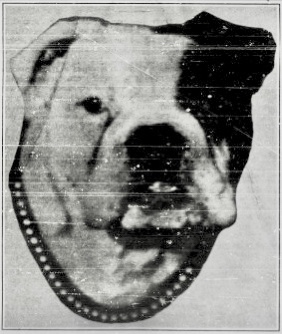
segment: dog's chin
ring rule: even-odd
[[[88,270],[72,270],[72,266],[64,266],[69,269],[68,274],[74,283],[79,286],[82,292],[91,297],[95,301],[106,307],[132,307],[132,305],[140,305],[154,307],[164,307],[160,303],[167,303],[166,298],[173,300],[190,285],[193,280],[198,274],[209,253],[220,230],[217,226],[212,228],[198,212],[192,213],[191,210],[167,208],[167,202],[158,203],[158,209],[143,205],[129,204],[123,215],[109,221],[103,229],[87,224],[83,227],[77,226],[72,233],[72,241],[80,243],[85,251],[79,250],[81,259],[86,259]]]
[[[124,217],[119,217],[109,225],[107,229],[74,229],[72,236],[72,242],[80,242],[82,248],[78,251],[85,260],[82,270],[78,270],[79,262],[75,263],[76,269],[70,264],[64,267],[71,280],[78,286],[83,293],[107,308],[131,307],[133,305],[151,305],[153,301],[160,301],[164,297],[174,298],[189,286],[197,274],[211,249],[219,230],[197,226],[191,226],[187,223],[186,228],[159,228],[152,225],[129,229],[123,226]],[[72,255],[76,257],[77,253]]]

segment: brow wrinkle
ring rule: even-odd
[[[110,115],[104,126],[101,134],[98,140],[97,145],[96,144],[91,158],[88,162],[88,167],[87,174],[89,175],[91,174],[93,169],[95,166],[97,161],[97,157],[99,152],[99,150],[102,146],[101,145],[104,134],[108,128],[111,124],[113,120],[113,119]]]

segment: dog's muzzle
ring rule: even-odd
[[[156,245],[156,242],[169,244],[168,239],[179,235],[179,229],[172,227],[169,232],[165,223],[154,224],[153,216],[158,212],[168,213],[169,211],[183,208],[189,199],[183,181],[184,175],[187,179],[190,171],[187,169],[183,170],[185,152],[189,150],[189,141],[169,124],[157,124],[155,125],[146,125],[139,127],[132,132],[124,144],[126,151],[126,164],[128,168],[128,192],[124,194],[122,201],[122,206],[124,210],[124,216],[112,221],[109,230],[120,242],[125,241],[125,236],[139,240],[138,247],[151,246]],[[159,238],[154,238],[157,232]],[[163,234],[163,238],[159,237]]]
[[[200,130],[195,127],[193,131],[190,125],[188,130],[180,122],[162,123],[153,122],[135,126],[129,123],[127,132],[121,134],[117,131],[114,139],[102,143],[101,150],[94,162],[92,184],[98,184],[105,180],[112,182],[111,192],[106,194],[107,197],[82,197],[81,201],[85,203],[85,210],[88,214],[84,222],[91,228],[106,229],[113,238],[127,247],[175,247],[186,242],[187,237],[195,228],[205,230],[207,227],[217,231],[233,223],[235,219],[235,205],[232,191],[225,191],[231,186],[227,184],[216,175],[208,146]],[[226,220],[220,224],[208,216],[208,211],[213,210],[217,216],[217,198],[220,191],[228,204],[227,208],[231,211],[230,215],[225,216]],[[211,190],[215,193],[206,194],[199,179],[206,171],[210,173],[209,179]],[[184,115],[186,120],[185,124],[189,124],[189,115]]]

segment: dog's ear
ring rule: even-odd
[[[51,27],[44,32],[26,48],[17,54],[11,61],[11,70],[20,89],[24,96],[27,95],[30,89],[35,88],[39,89],[43,86],[50,88],[54,87],[54,82],[59,73],[64,61],[64,57],[67,52],[69,47],[76,39],[76,30],[77,20],[73,19],[62,19],[53,24]],[[51,72],[50,68],[58,59],[62,60],[57,65],[55,70]],[[46,83],[46,80],[51,81]]]
[[[206,12],[202,12],[182,25],[168,25],[153,28],[158,33],[172,33],[184,35],[188,37],[193,41],[194,47],[189,47],[183,57],[181,67],[187,80],[187,87],[199,88],[199,91],[208,88],[216,87],[222,89],[239,89],[246,90],[252,94],[258,91],[261,86],[266,75],[271,72],[274,66],[274,57],[276,45],[271,33],[263,29],[237,25],[223,20]]]
[[[202,12],[186,25],[186,31],[192,31],[194,41],[203,49],[199,53],[199,58],[204,59],[206,55],[209,59],[206,63],[210,66],[209,79],[204,84],[217,84],[217,86],[246,89],[252,94],[258,91],[262,84],[267,74],[271,72],[274,66],[274,57],[276,44],[271,33],[263,29],[237,25],[220,19],[206,12]]]
[[[30,160],[30,155],[33,151],[49,113],[48,114],[49,102],[58,84],[58,79],[64,66],[65,58],[69,47],[76,39],[77,18],[71,18],[57,21],[28,46],[17,54],[11,61],[11,69],[24,100],[24,108],[25,106],[24,119],[20,141],[21,148],[17,151],[17,158],[21,168],[27,165]]]

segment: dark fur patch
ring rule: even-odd
[[[155,33],[185,35],[193,41],[184,53],[179,65],[181,72],[177,85],[177,93],[176,98],[181,108],[192,114],[200,123],[206,134],[207,140],[210,147],[219,143],[225,138],[230,150],[230,182],[236,185],[247,161],[252,142],[253,130],[251,112],[251,97],[261,86],[265,77],[273,69],[274,63],[275,43],[271,33],[262,29],[239,26],[220,19],[206,12],[202,12],[191,20],[183,24],[161,26],[153,28]]]

